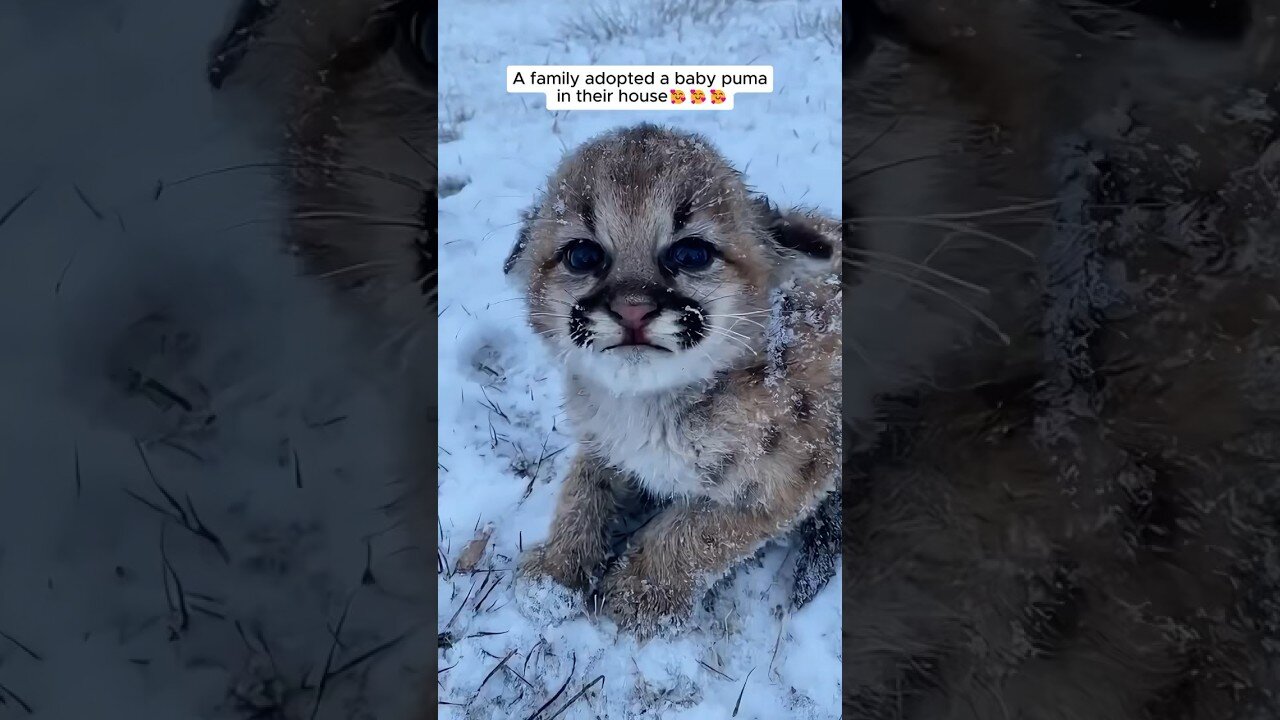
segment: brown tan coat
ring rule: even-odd
[[[586,591],[599,574],[598,603],[624,627],[644,633],[688,615],[698,591],[806,516],[835,487],[839,463],[840,287],[835,274],[840,255],[836,223],[803,213],[782,214],[748,192],[735,172],[705,139],[643,124],[597,137],[569,156],[551,178],[507,265],[527,283],[531,323],[565,367],[568,392],[566,412],[579,438],[577,456],[561,490],[549,540],[522,561],[526,575],[549,576],[570,587]],[[606,532],[623,496],[641,491],[671,504],[631,539],[631,549],[607,569]],[[658,309],[651,326],[656,350],[616,346],[617,322],[609,317],[608,302],[651,298]],[[714,245],[715,260],[703,270],[672,269],[663,254],[689,239]],[[597,273],[576,273],[565,267],[565,254],[584,238],[601,247],[611,261]]]

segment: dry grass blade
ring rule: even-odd
[[[192,525],[188,526],[188,530],[209,542],[225,563],[230,564],[230,558],[229,553],[220,538],[211,531],[200,519],[188,494],[185,498],[188,512],[192,520]]]
[[[531,689],[536,689],[534,685],[529,681],[519,672],[515,670],[513,666],[507,665],[504,669],[513,675]]]
[[[73,183],[73,189],[82,203],[94,217],[98,221],[102,221],[105,216],[95,205],[78,185]]]
[[[473,609],[478,612],[489,596],[498,585],[498,580],[495,580],[474,605]],[[498,579],[502,578],[500,574]]]
[[[464,599],[446,625],[445,630],[452,626],[453,622],[455,622],[461,611],[466,606],[468,601],[475,589],[476,580],[473,575],[472,583]]]
[[[576,669],[576,652],[571,657],[572,659],[571,670],[562,685],[556,693],[525,720],[534,720],[556,701],[564,692]]]
[[[745,692],[745,688],[748,681],[755,668],[753,667],[748,673],[744,681],[732,713],[731,717],[737,717],[739,712],[742,699]]]
[[[576,701],[582,697],[593,687],[598,683],[603,685],[605,679],[605,675],[599,675],[586,685],[553,715],[548,716],[547,720],[554,720],[568,710]]]
[[[177,518],[183,526],[189,526],[189,521],[187,516],[181,505],[172,494],[167,491],[159,481],[151,465],[141,440],[135,440],[135,445],[149,478],[154,486],[159,490],[175,513]]]
[[[351,659],[334,669],[329,675],[331,678],[336,677],[386,651],[391,649],[401,643],[412,631],[401,634],[392,639],[377,645]]]
[[[42,662],[43,658],[29,647],[4,631],[0,631],[0,637],[4,638],[17,647],[33,659]]]
[[[220,538],[215,534],[200,520],[189,495],[185,497],[186,501],[186,510],[159,481],[151,465],[141,441],[135,439],[135,444],[150,479],[166,500],[174,512],[171,513],[129,489],[123,490],[130,496],[168,518],[177,522],[186,530],[210,543],[225,563],[230,563],[229,553]]]
[[[447,554],[441,548],[437,547],[438,571],[438,575],[443,575],[446,577],[451,577],[453,573],[448,561]]]
[[[317,689],[315,701],[312,707],[309,717],[313,720],[317,717],[324,698],[324,694],[330,680],[333,664],[340,642],[340,636],[346,621],[355,596],[355,590],[348,597],[341,614],[332,633],[332,639]]]
[[[4,698],[7,697],[15,702],[25,711],[27,715],[34,715],[34,709],[21,696],[0,682],[0,703],[2,703]]]
[[[77,500],[81,496],[83,487],[82,478],[81,462],[78,444],[74,448],[73,452],[74,456],[74,473],[76,496]]]
[[[505,666],[510,659],[517,651],[516,649],[512,649],[506,656],[502,658],[498,664],[488,673],[477,688],[475,692],[478,695],[488,681],[500,670]]]
[[[534,653],[545,641],[545,638],[540,638],[526,655],[522,670],[527,673],[528,671],[528,664]]]
[[[731,682],[736,680],[722,671],[699,659],[697,662],[705,668]]]
[[[38,187],[30,190],[13,204],[2,214],[0,214],[0,227],[2,227],[37,191]]]
[[[168,557],[165,544],[165,533],[162,525],[160,537],[160,550],[163,570],[162,579],[166,600],[171,613],[177,611],[179,618],[178,627],[172,629],[175,634],[186,630],[190,623],[190,614],[187,600],[187,596],[180,578]]]
[[[770,661],[769,668],[771,672],[776,661],[777,655],[780,648],[780,644],[781,636],[786,625],[787,619],[791,616],[788,614],[783,616],[780,620]]]

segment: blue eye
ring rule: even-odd
[[[599,269],[604,264],[606,257],[604,249],[596,243],[589,240],[578,240],[571,243],[564,251],[563,262],[570,271],[578,273],[584,273]]]
[[[666,257],[668,265],[675,269],[695,271],[707,268],[712,262],[714,255],[714,249],[711,244],[699,237],[687,237],[675,243],[667,250]]]

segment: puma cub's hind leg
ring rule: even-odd
[[[574,460],[559,495],[549,538],[544,544],[530,549],[521,563],[521,573],[529,578],[548,577],[569,588],[584,591],[588,588],[595,570],[604,563],[607,553],[607,529],[617,510],[617,494],[624,479],[618,473],[587,453],[580,453]]]

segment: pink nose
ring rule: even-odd
[[[647,324],[648,316],[657,309],[655,304],[649,303],[632,304],[628,303],[611,303],[611,308],[621,319],[623,326],[630,329],[640,329]]]

